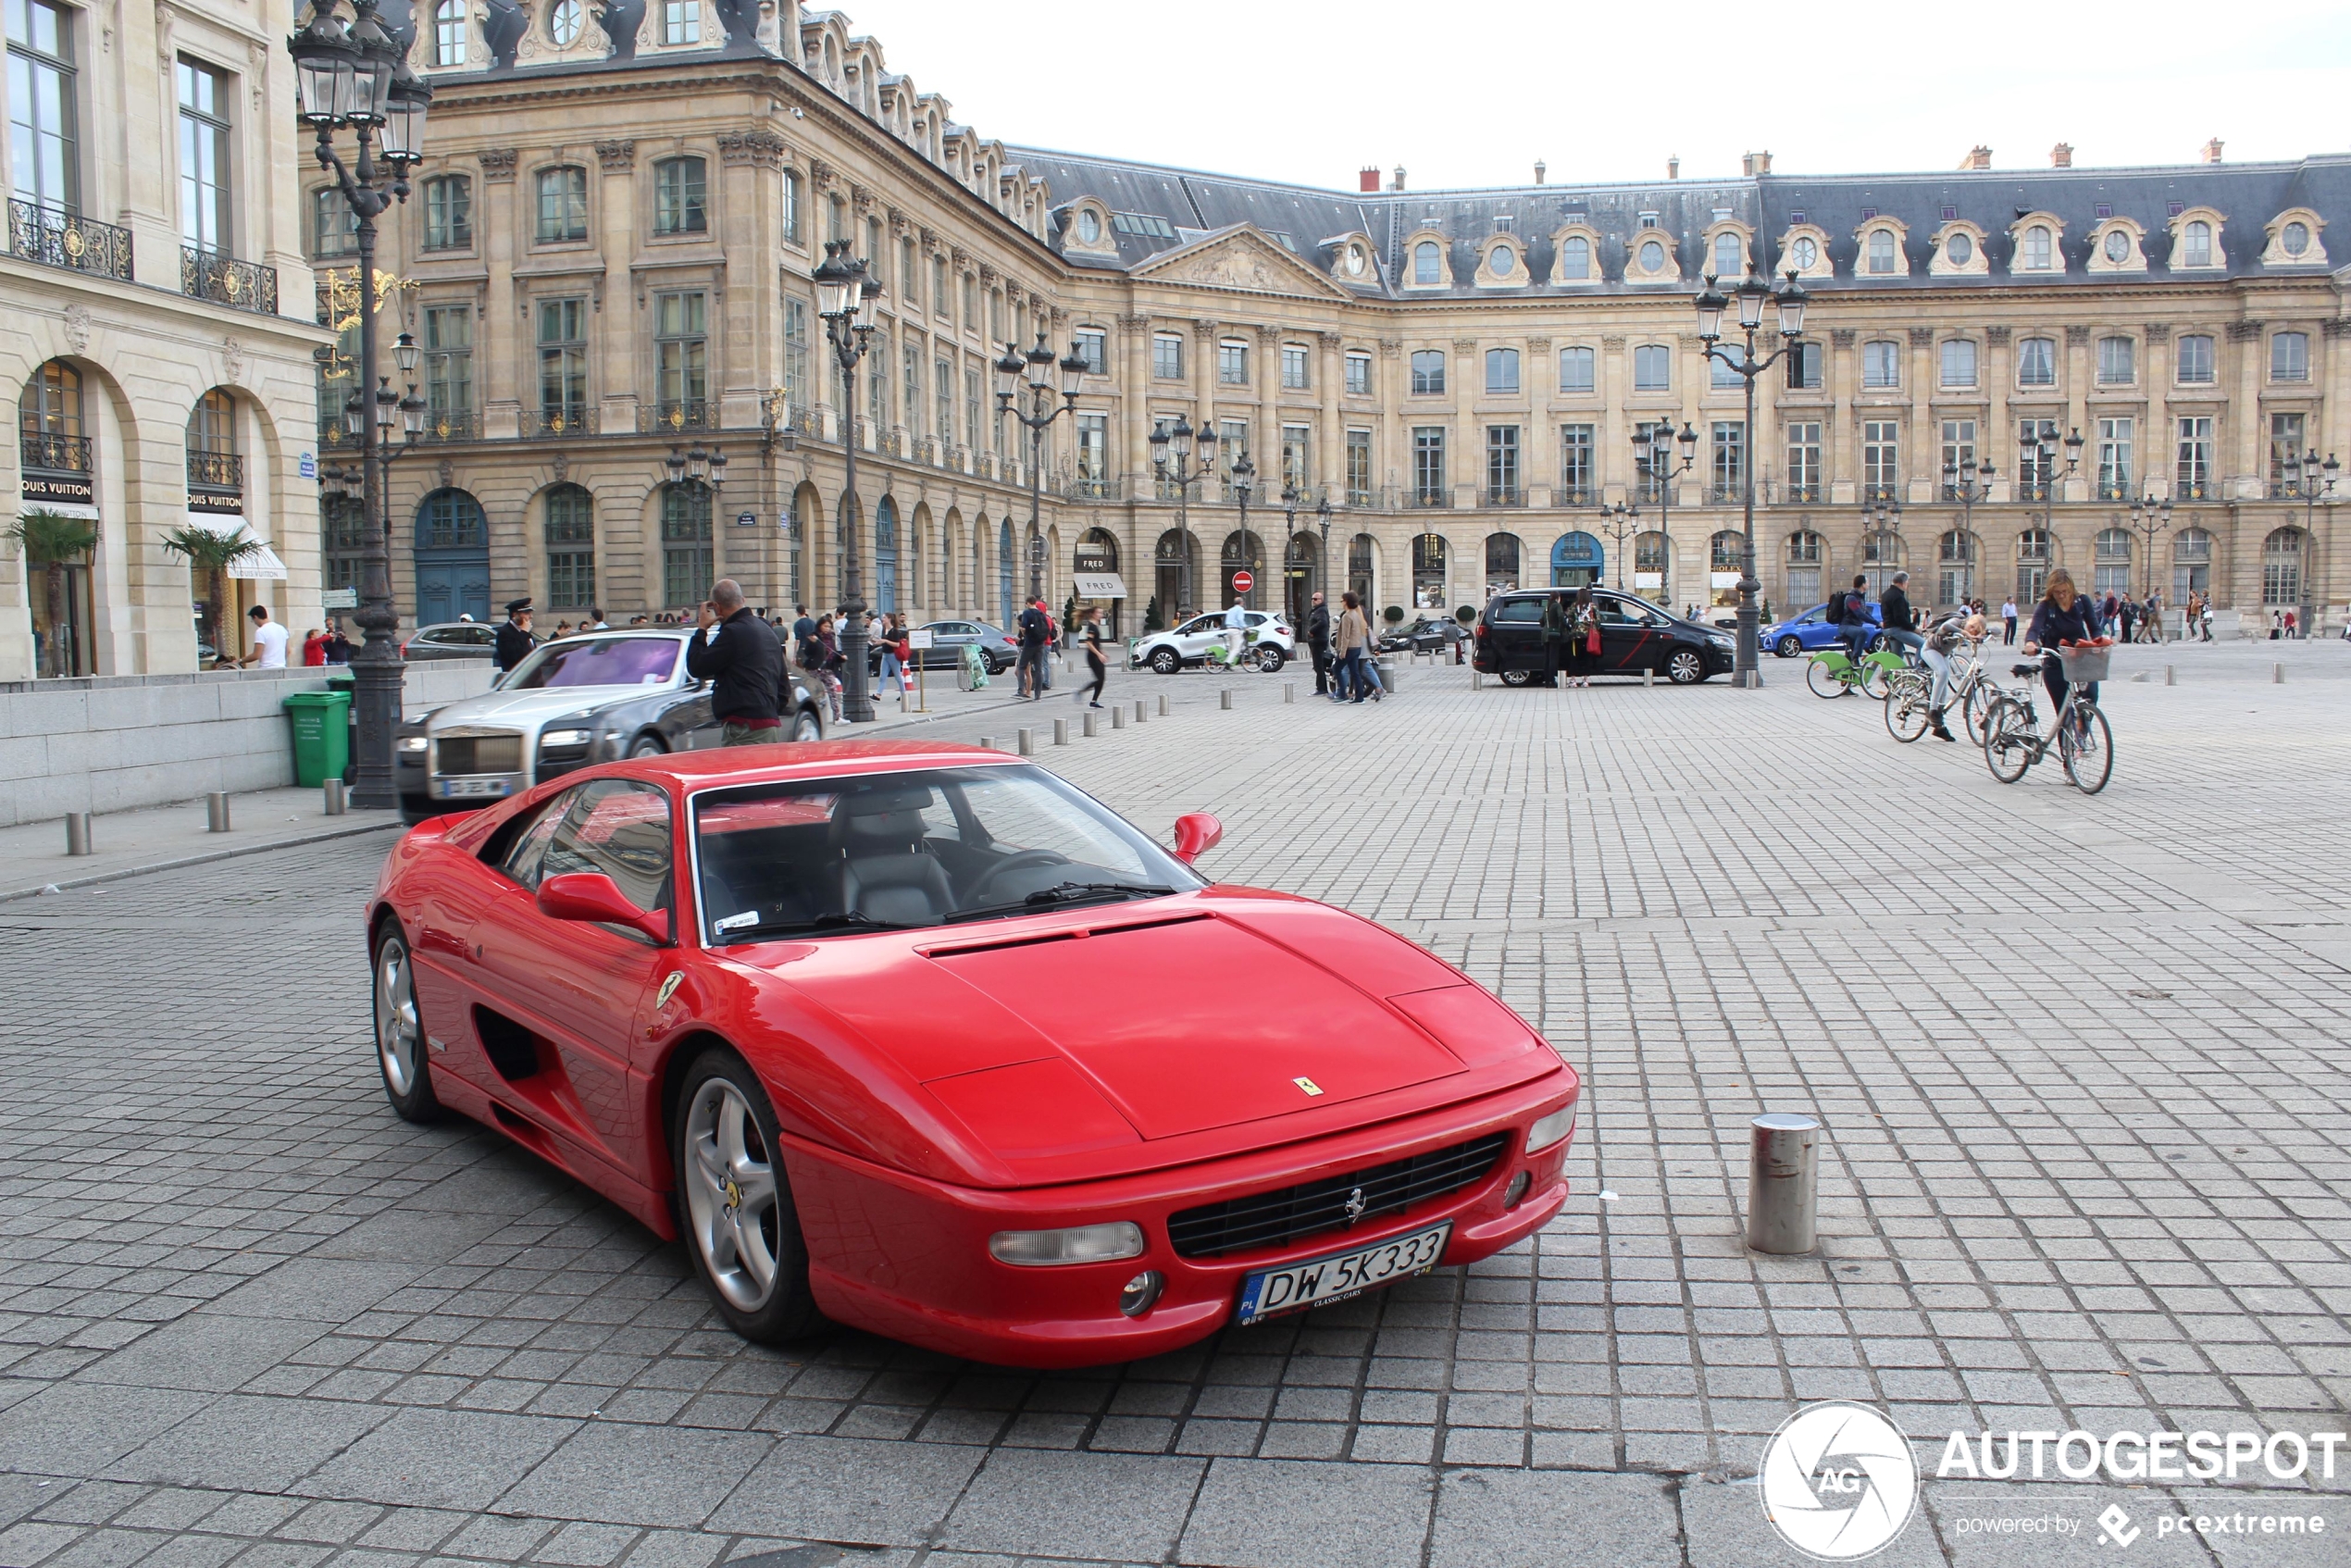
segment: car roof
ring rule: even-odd
[[[841,772],[845,764],[858,771],[886,771],[893,767],[959,766],[979,762],[1017,763],[1020,759],[990,748],[940,741],[862,740],[790,743],[787,760],[751,761],[743,754],[747,748],[722,748],[635,759],[598,770],[618,776],[669,780],[682,789],[790,780]]]

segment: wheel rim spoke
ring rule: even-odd
[[[685,1141],[689,1158],[685,1182],[693,1231],[714,1286],[731,1307],[745,1311],[757,1310],[771,1295],[779,1267],[765,1231],[767,1219],[776,1213],[779,1190],[773,1167],[753,1151],[765,1144],[745,1095],[724,1078],[712,1078],[699,1089],[688,1114]]]

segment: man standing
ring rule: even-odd
[[[817,635],[817,625],[803,604],[796,605],[797,617],[792,626],[790,634],[795,646],[803,645]]]
[[[1022,612],[1017,623],[1021,647],[1019,682],[1021,690],[1032,700],[1040,700],[1046,689],[1046,661],[1052,632],[1051,619],[1039,599]]]
[[[772,628],[746,605],[742,591],[735,579],[719,579],[696,613],[697,635],[687,643],[687,669],[691,678],[711,680],[713,715],[722,725],[722,745],[732,746],[777,742],[780,738],[780,701],[784,677],[783,646]]]
[[[608,624],[601,608],[596,606],[591,606],[587,618],[582,624],[580,629],[600,631],[609,629]]]
[[[504,607],[508,618],[496,628],[494,649],[494,663],[502,675],[512,671],[538,645],[530,631],[533,601],[525,597],[509,602]]]
[[[286,653],[288,634],[284,627],[273,622],[266,606],[256,604],[248,613],[252,625],[252,653],[240,663],[242,667],[285,668],[287,664]]]
[[[2004,623],[2004,645],[2013,645],[2016,641],[2019,616],[2018,607],[2012,597],[2004,600],[2001,612]]]
[[[1323,591],[1317,591],[1312,594],[1310,614],[1307,619],[1306,630],[1316,679],[1315,694],[1328,695],[1331,688],[1331,617]]]

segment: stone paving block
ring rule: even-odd
[[[1177,1551],[1176,1562],[1209,1568],[1252,1568],[1270,1561],[1309,1568],[1419,1568],[1433,1500],[1433,1478],[1425,1469],[1375,1465],[1337,1465],[1260,1460],[1214,1460]]]
[[[710,1529],[884,1546],[916,1545],[932,1538],[986,1456],[984,1450],[946,1444],[906,1444],[813,1437],[787,1437],[779,1440],[709,1520]]]
[[[1084,1453],[1060,1454],[1001,1449],[990,1454],[950,1515],[939,1544],[957,1549],[1133,1562],[1160,1562],[1181,1534],[1206,1462],[1196,1458]]]
[[[280,1491],[391,1417],[382,1408],[320,1401],[232,1395],[222,1397],[109,1467],[110,1475],[145,1483],[256,1491]]]
[[[442,1509],[479,1510],[487,1507],[578,1428],[577,1422],[477,1412],[406,1410],[395,1415],[303,1479],[295,1489],[306,1495]]]
[[[543,1516],[656,1527],[690,1527],[701,1524],[767,1453],[773,1440],[765,1437],[683,1428],[598,1422],[582,1428],[498,1500],[497,1509]]]
[[[316,1321],[239,1316],[201,1310],[155,1330],[84,1370],[81,1376],[92,1381],[226,1392],[239,1388],[322,1336]]]
[[[1681,1524],[1672,1482],[1651,1475],[1533,1471],[1477,1470],[1447,1474],[1438,1493],[1426,1568],[1557,1568],[1565,1556],[1588,1554],[1617,1568],[1682,1568]]]
[[[350,1321],[415,1278],[419,1270],[404,1263],[293,1258],[218,1299],[211,1310],[239,1316],[310,1321],[330,1325]]]
[[[123,1455],[212,1401],[207,1396],[194,1392],[126,1388],[78,1382],[56,1384],[8,1410],[0,1424],[0,1468],[43,1474],[96,1475]]]

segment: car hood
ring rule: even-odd
[[[456,728],[489,725],[504,728],[528,728],[562,716],[597,708],[629,698],[672,690],[666,687],[614,685],[606,686],[576,686],[493,692],[443,705],[430,713],[426,725],[434,733]]]

